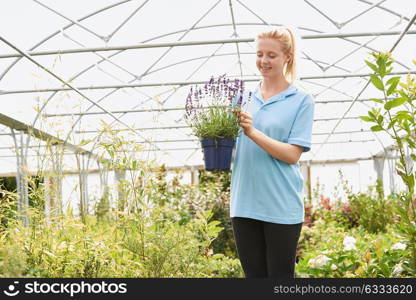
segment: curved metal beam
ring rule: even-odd
[[[118,2],[100,9],[81,18],[76,21],[80,22],[89,18],[95,15],[107,10],[125,3],[133,0],[125,0]],[[55,36],[60,33],[61,33],[61,30],[58,30],[46,37],[29,49],[30,52],[43,44],[47,41]],[[11,63],[0,76],[0,82],[8,72],[22,57],[20,57]],[[75,25],[76,24],[72,23],[67,25],[62,28],[64,30],[71,27]]]
[[[365,85],[356,96],[349,107],[344,113],[342,118],[337,122],[331,132],[327,137],[325,140],[325,143],[330,138],[332,134],[348,113],[349,112],[356,101],[368,86],[369,85],[371,81],[367,79],[367,83]],[[416,19],[416,13],[409,22],[398,39],[396,41],[392,47],[389,52],[393,52],[396,47],[402,39],[403,37],[413,24],[415,23]],[[322,147],[322,144],[317,150],[317,151],[313,153],[312,159],[315,157]]]
[[[49,103],[50,99],[56,94],[54,94],[47,100],[40,110],[33,123],[33,125],[36,123],[39,116],[43,111],[46,106]],[[195,27],[195,29],[199,29],[209,27],[228,26],[231,24],[221,24],[219,25],[214,25],[198,27]],[[170,33],[157,37],[148,40],[146,41],[151,41],[156,39],[170,35],[173,33]],[[297,27],[300,29],[318,32],[320,31],[316,30],[315,30],[302,27]],[[80,74],[81,74],[87,71],[91,68],[96,64],[89,66],[88,68],[83,70]],[[109,56],[108,58],[110,58],[124,51],[119,51]],[[355,44],[359,44],[360,43],[343,38],[346,40]],[[175,32],[175,34],[179,32],[184,32],[187,30],[183,30]],[[276,26],[280,26],[280,24],[272,24],[270,25]],[[96,63],[99,64],[105,60],[103,60]],[[93,107],[87,108],[87,112],[88,110]],[[371,48],[367,47],[365,47],[371,49],[369,50],[374,50]],[[134,83],[135,80],[130,81]],[[78,123],[79,119],[75,122]],[[259,25],[264,25],[262,24],[256,24]],[[402,63],[398,62],[396,62],[400,64]],[[408,69],[407,65],[405,67]],[[78,77],[78,76],[79,75],[75,76]]]
[[[127,2],[126,0],[125,2]]]
[[[116,85],[94,86],[85,86],[77,87],[76,89],[81,90],[111,89],[113,89],[143,87],[168,86],[183,86],[199,84],[205,84],[207,81],[191,81],[187,82],[163,82],[149,83],[127,84]],[[36,89],[18,90],[0,91],[0,95],[12,94],[33,93],[55,92],[62,91],[70,91],[75,89],[69,87],[67,88],[56,88]],[[368,77],[372,74],[370,73],[362,73],[360,74],[339,74],[335,75],[313,76],[306,76],[300,77],[300,80],[315,80],[324,79],[345,78]],[[389,75],[397,75],[416,74],[416,70],[412,70],[408,72],[394,72]],[[246,82],[251,82],[258,81],[260,77],[256,78],[242,79]],[[230,75],[229,78],[235,78],[240,76]]]

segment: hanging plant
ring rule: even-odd
[[[240,129],[238,117],[233,112],[233,110],[240,110],[244,104],[244,84],[242,80],[237,79],[231,80],[225,74],[217,78],[211,77],[210,81],[204,85],[191,87],[188,95],[186,99],[185,112],[185,119],[187,123],[191,128],[195,136],[199,138],[204,151],[204,155],[205,165],[207,170],[226,170],[230,168],[232,151],[235,144],[235,139],[240,134]],[[249,94],[246,103],[251,97],[251,92]]]

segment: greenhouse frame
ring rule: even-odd
[[[181,173],[180,184],[198,185],[205,165],[200,142],[185,119],[185,102],[190,88],[206,84],[211,77],[225,74],[231,79],[241,79],[249,90],[255,88],[261,77],[255,65],[255,37],[259,32],[289,26],[298,37],[298,77],[294,85],[314,97],[315,109],[311,151],[302,154],[299,164],[304,183],[305,201],[312,201],[319,185],[327,195],[340,184],[335,181],[339,171],[352,184],[353,192],[362,192],[377,181],[381,183],[385,194],[398,193],[407,189],[396,167],[405,156],[405,163],[413,167],[413,147],[408,147],[404,132],[394,134],[405,139],[401,149],[385,130],[374,129],[374,124],[363,119],[373,109],[383,107],[375,99],[394,100],[399,96],[394,93],[387,96],[372,83],[374,72],[364,61],[374,61],[373,52],[390,53],[393,59],[392,70],[385,79],[400,77],[402,81],[416,74],[416,3],[412,0],[348,0],[335,4],[329,0],[297,0],[283,6],[280,1],[229,0],[195,1],[126,0],[86,1],[74,6],[73,1],[26,0],[22,1],[2,1],[0,9],[0,98],[3,104],[0,116],[0,163],[2,167],[0,178],[15,181],[17,208],[20,220],[28,227],[30,220],[27,209],[30,205],[31,181],[39,179],[44,187],[44,217],[54,217],[71,210],[75,215],[94,215],[103,196],[111,193],[109,206],[115,208],[120,200],[127,196],[120,183],[135,179],[142,184],[146,177],[137,165],[141,162],[155,162],[154,171],[161,165],[168,179]],[[411,112],[414,121],[412,106],[405,103],[399,108]],[[133,204],[129,203],[123,209],[129,211]]]

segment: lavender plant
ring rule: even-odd
[[[192,128],[194,135],[201,139],[218,138],[227,138],[231,139],[236,138],[239,134],[239,120],[232,111],[241,109],[251,97],[251,91],[247,100],[243,102],[244,84],[242,80],[237,79],[231,80],[225,74],[216,78],[212,77],[208,83],[202,86],[197,86],[191,87],[186,100],[185,111],[186,109],[185,119],[189,126]]]

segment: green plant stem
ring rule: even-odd
[[[409,174],[405,160],[405,155],[403,152],[403,145],[396,131],[394,126],[392,126],[392,127],[394,134],[395,140],[397,141],[399,148],[398,146],[400,153],[400,161],[404,168],[406,176],[410,175]],[[413,199],[414,187],[412,187],[408,184],[406,184],[408,191],[409,195],[407,196],[409,197],[413,215],[413,221],[415,221],[416,219],[416,210],[414,206]],[[392,122],[392,118],[389,110],[387,110],[387,111],[389,118],[390,123]],[[387,102],[387,96],[384,89],[383,89],[383,93],[385,101]]]

